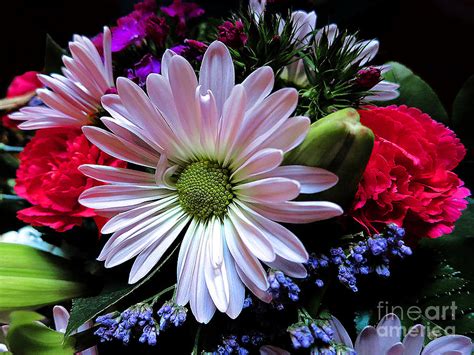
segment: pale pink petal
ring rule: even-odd
[[[96,180],[112,184],[134,184],[144,186],[155,186],[156,184],[153,174],[145,172],[129,169],[112,167],[110,166],[100,165],[84,164],[78,168],[83,174]]]
[[[391,313],[386,315],[381,319],[376,328],[377,332],[379,336],[379,342],[380,348],[382,353],[384,353],[393,346],[400,341],[401,337],[401,326],[400,319],[394,314]]]
[[[214,219],[209,224],[207,230],[209,234],[207,248],[207,257],[204,261],[204,271],[206,283],[208,289],[211,297],[215,305],[219,311],[224,312],[228,309],[230,297],[230,290],[229,279],[227,275],[227,266],[224,260],[223,240],[224,238],[220,221]]]
[[[265,289],[260,288],[239,266],[240,265],[236,264],[236,269],[239,276],[242,281],[247,288],[258,298],[262,301],[268,303],[272,300],[272,297],[270,293]]]
[[[146,204],[120,213],[111,218],[102,228],[101,233],[104,234],[108,234],[113,233],[119,230],[128,226],[132,226],[136,223],[141,221],[158,212],[164,209],[177,202],[178,198],[176,195],[171,195],[169,196]]]
[[[108,268],[114,267],[133,258],[144,250],[150,245],[158,239],[163,238],[170,229],[178,223],[184,215],[182,208],[178,206],[163,213],[141,231],[133,235],[112,247],[105,261],[104,266]]]
[[[192,280],[190,299],[190,308],[196,319],[200,323],[208,323],[214,314],[216,309],[215,305],[210,295],[206,282],[205,273],[206,261],[209,257],[207,253],[208,249],[208,245],[209,231],[207,226],[203,226],[199,244],[197,248],[196,264],[194,269],[194,273]]]
[[[307,275],[307,271],[303,264],[292,262],[288,260],[277,255],[276,259],[272,262],[267,262],[266,264],[273,269],[280,270],[286,275],[296,278],[305,278]]]
[[[197,222],[193,219],[190,224],[183,239],[178,256],[177,269],[176,303],[183,306],[187,304],[191,296],[191,287],[197,262],[197,256],[200,242],[201,242],[203,231],[203,227],[201,223]]]
[[[270,242],[276,254],[292,262],[301,263],[306,262],[309,256],[302,242],[289,230],[283,226],[257,213],[243,203],[238,203],[238,204],[246,214],[259,228],[266,236]]]
[[[177,55],[175,52],[169,49],[167,49],[164,53],[162,57],[161,66],[161,74],[167,79],[169,79],[168,68],[169,68],[169,64],[171,60],[171,58]]]
[[[105,26],[103,30],[103,36],[104,68],[105,72],[107,81],[109,87],[114,87],[114,83],[112,63],[111,42],[112,42],[111,33],[110,29],[109,28]]]
[[[378,52],[379,48],[379,42],[376,40],[368,40],[360,43],[360,46],[357,47],[362,49],[359,55],[354,61],[353,63],[356,63],[360,61],[359,66],[363,66],[374,58]]]
[[[383,354],[380,346],[377,331],[374,327],[367,326],[369,327],[364,328],[357,338],[355,344],[355,350],[357,354],[370,355],[379,355]]]
[[[273,204],[250,204],[250,208],[270,219],[278,222],[287,223],[309,223],[332,218],[341,215],[343,211],[340,206],[330,202],[322,201],[289,201]]]
[[[202,125],[201,138],[200,142],[204,149],[204,154],[210,159],[216,158],[219,129],[219,116],[215,99],[213,93],[209,90],[203,93],[200,86],[197,95],[197,100],[200,106],[201,112]]]
[[[69,320],[70,316],[69,313],[64,307],[60,306],[54,306],[53,309],[53,315],[55,326],[55,328],[58,332],[65,333]]]
[[[243,246],[249,252],[259,259],[266,262],[270,262],[274,260],[276,256],[272,245],[262,231],[244,215],[239,207],[232,205],[230,206],[229,214],[228,214],[240,238],[244,245]]]
[[[144,202],[151,201],[161,198],[170,194],[169,190],[165,190],[162,188],[156,186],[150,187],[146,186],[128,185],[101,185],[89,189],[83,192],[79,198],[79,202],[88,208],[97,209],[105,209],[111,207],[121,207],[137,205]]]
[[[135,283],[148,274],[156,265],[190,220],[189,216],[184,216],[176,222],[165,235],[157,240],[138,255],[131,269],[129,277],[129,284]]]
[[[225,103],[223,109],[219,127],[219,133],[218,150],[219,148],[218,158],[224,159],[224,164],[231,158],[231,154],[233,150],[233,146],[238,143],[237,138],[242,127],[242,123],[244,118],[247,101],[245,90],[242,85],[236,85],[233,89],[229,97]]]
[[[294,180],[276,177],[274,178],[267,178],[254,181],[238,185],[234,187],[234,190],[239,199],[247,202],[266,203],[277,203],[294,199],[299,195],[300,189],[300,184]]]
[[[152,168],[155,168],[159,159],[159,153],[154,156],[142,148],[136,145],[97,127],[86,126],[82,129],[89,141],[90,141],[101,150],[114,157],[132,163]]]
[[[283,157],[283,151],[276,149],[268,148],[257,152],[253,155],[245,162],[232,174],[231,178],[234,183],[247,179],[256,175],[265,173],[278,167],[282,163]]]
[[[400,341],[389,348],[385,353],[387,355],[403,355],[404,353],[404,347],[402,343]]]
[[[425,328],[422,324],[418,324],[411,328],[405,337],[403,343],[405,350],[405,355],[414,354],[420,354],[423,347],[425,336]]]
[[[272,68],[267,66],[259,68],[250,74],[242,83],[246,90],[248,102],[247,105],[247,110],[249,110],[255,106],[261,103],[271,92],[273,88],[274,84],[274,74]]]
[[[336,175],[324,169],[304,166],[292,165],[280,166],[269,172],[257,177],[259,178],[282,177],[298,181],[301,187],[300,193],[311,194],[320,192],[328,189],[336,185],[338,179]]]
[[[237,233],[235,228],[229,219],[224,220],[226,234],[225,232],[226,242],[230,252],[236,264],[255,287],[261,290],[267,290],[269,286],[268,283],[267,276],[261,264],[258,260],[247,248]],[[245,279],[241,281],[245,283]],[[242,277],[242,276],[241,273],[238,274]]]
[[[354,347],[351,339],[349,335],[344,327],[338,319],[333,316],[332,317],[330,321],[330,325],[334,332],[334,341],[337,343],[342,344],[346,346],[351,349]]]
[[[223,243],[223,251],[224,261],[226,265],[228,281],[231,286],[231,291],[229,297],[229,304],[226,313],[232,320],[238,317],[242,310],[245,297],[245,288],[238,274],[235,266],[235,262],[231,255],[225,240],[224,238]],[[226,230],[224,226],[224,233]]]
[[[235,74],[233,61],[228,49],[222,42],[214,41],[209,46],[204,55],[200,71],[199,83],[204,91],[211,90],[216,98],[217,107],[219,114],[222,112],[224,103],[230,95],[235,83]]]
[[[299,145],[305,138],[308,132],[310,126],[310,122],[309,118],[300,116],[290,118],[284,122],[278,130],[263,143],[264,146],[281,150],[285,153],[291,150]]]
[[[473,347],[471,339],[465,336],[459,335],[448,335],[436,339],[430,342],[423,350],[422,355],[433,355],[444,354],[447,352],[452,351],[450,352],[457,351],[464,355],[469,355],[472,353]]]

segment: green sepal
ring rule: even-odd
[[[16,355],[70,355],[74,354],[73,340],[69,337],[65,337],[63,333],[57,332],[47,327],[43,324],[39,322],[43,317],[37,313],[29,311],[16,311],[11,314],[9,327],[7,337],[7,341],[8,349]]]
[[[361,124],[359,115],[355,109],[348,108],[336,112],[325,117],[312,124],[308,134],[302,144],[287,154],[284,162],[285,166],[295,164],[317,167],[326,169],[337,175],[339,179],[338,183],[332,188],[317,195],[318,198],[338,203],[343,207],[352,201],[371,154],[374,142],[374,136],[372,131]],[[310,200],[315,197],[309,195]]]

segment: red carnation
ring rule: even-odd
[[[229,21],[225,21],[222,25],[218,26],[218,40],[225,44],[229,47],[236,49],[243,47],[247,43],[248,37],[244,31],[244,27],[243,22],[239,20],[234,23]]]
[[[13,98],[28,94],[32,94],[30,95],[33,96],[36,89],[43,87],[43,85],[37,77],[38,72],[30,71],[15,77],[11,83],[7,90],[7,98]],[[2,117],[3,126],[10,128],[17,128],[17,122],[13,121],[6,115]]]
[[[18,212],[18,218],[35,226],[48,226],[60,232],[67,231],[75,226],[80,225],[85,217],[97,217],[94,211],[84,207],[78,203],[78,197],[85,190],[97,185],[96,181],[83,175],[77,168],[83,164],[96,164],[120,167],[126,164],[109,156],[90,143],[79,129],[40,129],[20,155],[20,166],[17,172],[17,177],[15,189],[16,193],[30,202],[34,206]]]
[[[395,223],[405,228],[409,236],[419,238],[423,237],[436,238],[452,232],[455,223],[467,205],[466,197],[471,193],[463,186],[463,182],[452,171],[465,156],[465,149],[453,132],[416,108],[391,106],[386,108],[372,107],[360,111],[361,122],[372,130],[376,137],[373,152],[359,187],[351,213],[353,218],[369,230],[376,232],[389,223]]]

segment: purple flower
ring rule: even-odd
[[[184,3],[180,0],[174,0],[172,4],[166,7],[161,7],[162,12],[170,17],[177,19],[177,23],[176,34],[179,36],[185,36],[186,24],[188,20],[189,20],[203,15],[205,11],[201,8],[195,3]]]
[[[171,48],[175,53],[184,57],[190,61],[198,61],[198,62],[202,61],[203,55],[208,46],[204,43],[196,40],[189,39],[185,39],[185,44],[181,44]]]
[[[229,47],[236,49],[243,47],[246,43],[248,39],[247,35],[244,31],[244,27],[242,21],[239,20],[234,23],[230,21],[226,21],[218,27],[218,40],[225,44]]]
[[[137,83],[140,87],[144,88],[146,84],[146,79],[150,73],[160,73],[161,69],[161,65],[159,60],[151,54],[147,54],[137,63],[136,63],[132,69],[128,69],[127,73],[127,77],[131,80]]]

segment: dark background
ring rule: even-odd
[[[450,112],[452,101],[466,79],[474,73],[472,51],[474,32],[474,0],[310,0],[306,1],[290,1],[294,7],[315,8],[319,16],[318,27],[330,22],[336,22],[341,26],[361,31],[362,37],[369,38],[377,37],[381,42],[381,50],[377,60],[379,64],[389,60],[400,61],[412,69],[430,84],[439,95],[446,108]],[[13,77],[29,70],[41,70],[43,63],[45,34],[49,33],[60,45],[65,46],[73,33],[93,35],[100,31],[103,25],[113,23],[114,19],[130,10],[133,0],[6,0],[0,6],[0,33],[1,37],[0,74],[0,96],[4,95],[6,88]],[[222,14],[223,10],[238,6],[238,0],[209,1],[197,1],[204,6],[209,13]]]

